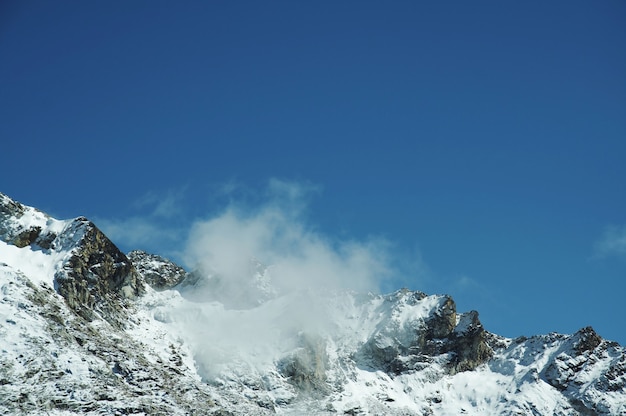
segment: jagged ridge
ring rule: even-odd
[[[255,260],[245,298],[260,300],[238,310],[223,307],[216,292],[208,305],[192,295],[196,287],[210,288],[201,272],[191,273],[161,257],[138,251],[125,255],[86,217],[62,222],[0,194],[0,337],[2,344],[0,379],[0,411],[4,413],[101,414],[267,414],[277,411],[294,414],[582,414],[626,414],[626,356],[622,346],[602,339],[592,328],[584,328],[571,336],[554,334],[511,340],[486,332],[475,311],[458,314],[451,296],[432,296],[404,289],[388,295],[320,291],[279,295],[271,289],[271,272]],[[184,331],[185,326],[222,319],[244,333],[230,339],[218,329],[199,334]],[[207,340],[217,340],[216,351],[231,353],[231,358],[217,365],[205,352]],[[282,322],[280,330],[265,338],[256,337],[249,346],[229,342],[275,330],[269,323]]]

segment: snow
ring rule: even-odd
[[[74,237],[58,248],[50,250],[44,249],[35,245],[19,248],[0,240],[0,261],[23,273],[34,282],[47,284],[53,286],[54,275],[71,249],[76,246],[77,241],[81,238],[82,234],[75,232]],[[16,230],[27,230],[38,226],[43,233],[59,235],[72,226],[72,221],[63,221],[54,219],[31,207],[24,207],[23,214],[17,218],[14,217],[4,223],[6,227]],[[8,198],[3,196],[4,204]]]
[[[280,293],[271,287],[271,268],[257,268],[252,277],[262,298],[236,310],[217,297],[190,296],[192,289],[156,291],[149,287],[130,307],[128,327],[118,331],[103,319],[79,325],[76,317],[66,306],[63,298],[53,290],[55,273],[62,267],[84,234],[85,220],[59,221],[26,206],[22,215],[9,225],[18,229],[38,228],[58,236],[53,247],[45,250],[35,245],[19,248],[0,240],[0,410],[27,390],[34,405],[62,397],[74,405],[96,400],[86,384],[94,380],[123,379],[126,371],[148,381],[131,387],[146,390],[142,394],[165,398],[165,391],[154,386],[163,373],[153,372],[173,364],[188,387],[197,382],[212,393],[212,399],[235,414],[262,414],[339,414],[348,413],[394,415],[422,414],[443,415],[525,414],[564,415],[577,414],[568,399],[594,404],[605,414],[626,415],[626,391],[601,388],[609,370],[624,363],[624,348],[613,344],[582,353],[575,350],[576,336],[554,334],[514,340],[501,338],[491,361],[473,370],[450,375],[445,365],[448,354],[428,358],[423,367],[390,375],[359,361],[359,352],[365,343],[373,339],[380,343],[409,345],[417,330],[444,308],[450,297],[402,290],[386,295],[306,289]],[[311,365],[311,374],[321,366],[324,391],[304,391],[280,371],[282,364],[298,354],[305,357],[301,365]],[[472,314],[458,314],[454,332],[458,337],[472,329]],[[123,388],[106,401],[109,410],[127,405]],[[75,339],[78,329],[94,337],[86,340],[85,348],[78,348]],[[49,414],[66,415],[81,413],[55,410]],[[566,383],[564,392],[549,383]],[[150,267],[157,270],[161,263],[152,261]]]
[[[39,283],[45,283],[51,286],[53,285],[54,275],[60,263],[65,256],[67,252],[58,252],[53,255],[44,253],[42,250],[35,250],[30,246],[23,248],[19,248],[0,241],[0,261],[10,266],[26,275],[33,281]]]
[[[31,392],[42,398],[50,397],[52,390],[47,382],[36,382],[37,379],[43,379],[47,371],[52,376],[54,371],[64,375],[64,380],[69,384],[77,384],[88,378],[89,367],[83,356],[73,349],[62,348],[50,335],[48,330],[49,322],[41,315],[35,312],[38,308],[26,294],[32,290],[28,288],[29,279],[20,272],[5,264],[0,264],[0,291],[2,298],[0,305],[0,329],[1,349],[3,365],[2,379],[27,379]],[[23,390],[23,386],[13,384],[4,387],[3,396],[9,398]],[[52,298],[51,303],[63,301]],[[82,393],[78,389],[76,397]]]
[[[517,342],[504,339],[505,348],[489,363],[471,371],[448,375],[443,366],[444,357],[437,358],[423,370],[410,372],[393,377],[381,371],[369,370],[346,358],[373,336],[382,334],[392,340],[418,326],[440,309],[447,300],[446,296],[427,296],[418,300],[410,293],[397,292],[388,296],[362,295],[346,292],[321,293],[301,292],[280,296],[247,310],[232,310],[217,301],[205,302],[189,301],[174,290],[159,292],[149,290],[142,300],[142,324],[137,327],[135,335],[156,350],[174,339],[187,349],[186,366],[221,391],[235,390],[249,399],[272,403],[277,414],[332,414],[350,412],[365,414],[430,414],[436,415],[533,414],[568,415],[574,412],[567,398],[542,378],[542,373],[563,349],[567,337],[554,335]],[[298,327],[316,329],[325,338],[328,363],[326,381],[330,384],[338,383],[342,386],[320,402],[300,402],[292,385],[276,371],[276,362],[301,345],[302,333],[297,331]],[[608,369],[611,360],[606,359],[580,374],[588,384],[581,387],[583,391]],[[617,403],[625,396],[617,394],[608,400],[607,409],[623,409]],[[471,323],[463,315],[458,321],[457,333],[466,332]],[[315,319],[296,313],[295,305],[311,312]]]
[[[454,332],[458,334],[463,334],[468,332],[471,328],[472,324],[472,320],[470,314],[463,314],[457,316],[457,326],[455,327]]]

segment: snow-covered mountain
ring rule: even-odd
[[[280,414],[303,415],[626,415],[626,352],[621,345],[603,339],[588,326],[571,335],[553,334],[511,340],[485,331],[475,311],[459,313],[451,296],[426,294],[404,289],[385,295],[312,288],[282,292],[272,285],[272,269],[251,258],[249,280],[235,284],[201,269],[190,273],[162,257],[138,251],[125,255],[91,222],[84,218],[60,221],[0,194],[0,414],[70,414],[247,415]]]

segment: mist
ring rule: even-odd
[[[364,240],[340,240],[324,234],[306,221],[308,201],[313,191],[308,186],[273,180],[269,185],[260,204],[253,207],[233,201],[215,216],[193,223],[184,252],[185,263],[193,270],[193,277],[179,291],[187,301],[170,313],[170,320],[194,349],[194,358],[202,377],[213,380],[226,367],[266,368],[278,359],[280,355],[296,347],[302,334],[324,335],[333,323],[323,304],[324,297],[334,291],[378,292],[381,283],[395,275],[391,265],[390,244],[385,239],[372,237]]]
[[[242,204],[232,203],[221,212],[211,218],[197,222],[192,226],[184,254],[185,263],[197,270],[208,280],[218,280],[224,296],[235,295],[233,291],[247,287],[254,276],[254,268],[267,267],[264,277],[278,295],[304,289],[348,289],[363,292],[378,291],[382,281],[390,278],[394,273],[390,258],[390,244],[385,239],[373,237],[363,241],[349,240],[339,240],[315,230],[305,219],[308,197],[312,191],[308,187],[294,183],[273,180],[268,187],[264,201],[254,208],[245,208]],[[228,298],[221,298],[222,302],[230,303]]]

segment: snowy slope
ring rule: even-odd
[[[280,292],[272,288],[272,269],[252,259],[250,279],[239,286],[217,286],[215,277],[199,272],[189,274],[164,258],[137,251],[125,256],[86,219],[59,221],[0,195],[0,414],[251,414],[331,415],[336,414],[425,415],[528,415],[626,415],[626,355],[623,346],[602,339],[589,327],[570,335],[552,334],[508,340],[484,330],[476,312],[458,313],[450,296],[426,294],[405,289],[386,295],[312,289]]]
[[[588,327],[571,336],[554,334],[513,340],[486,333],[486,340],[494,356],[471,371],[450,371],[451,353],[400,355],[406,367],[389,367],[397,357],[391,356],[382,361],[365,347],[374,340],[380,350],[396,354],[405,347],[408,352],[432,319],[454,309],[449,296],[427,296],[423,293],[403,290],[385,296],[344,292],[301,291],[273,298],[248,309],[228,309],[216,299],[206,302],[185,299],[189,287],[182,291],[149,292],[142,299],[142,310],[168,328],[165,333],[176,333],[189,346],[197,370],[203,380],[221,392],[236,392],[268,409],[285,414],[492,414],[538,414],[547,415],[598,414],[625,414],[626,359],[622,346],[601,339]],[[453,335],[462,337],[476,325],[474,313],[454,315]]]

